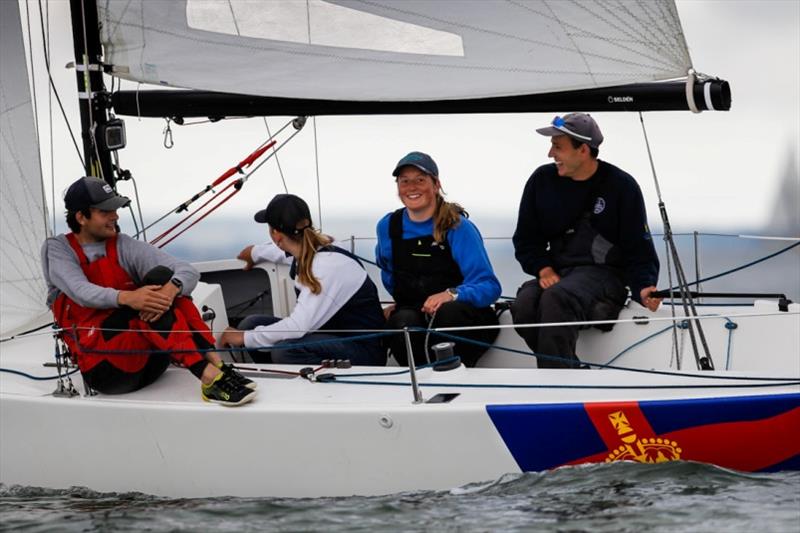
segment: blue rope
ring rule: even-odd
[[[611,364],[624,354],[636,347],[652,339],[661,334],[671,330],[674,326],[670,325],[638,341],[624,349],[605,364]]]
[[[172,350],[146,349],[114,350],[89,350],[79,345],[78,346],[83,353],[90,354],[125,355],[137,355],[159,353],[184,353],[235,352],[243,352],[251,350],[271,350],[277,348],[282,349],[305,348],[305,347],[340,342],[353,342],[361,340],[377,338],[394,334],[397,332],[379,332],[367,334],[341,337],[329,339],[322,339],[311,341],[296,343],[291,343],[269,346],[247,348],[243,347],[215,348],[180,349]]]
[[[693,285],[706,282],[712,280],[728,275],[760,263],[786,252],[800,245],[800,241],[799,241],[784,248],[776,252],[763,257],[740,266],[711,276],[688,283],[687,285]],[[669,292],[679,288],[679,285],[668,289]]]
[[[800,240],[778,251],[740,266],[711,276],[687,283],[687,285],[695,285],[719,278],[750,267],[765,261],[782,254],[800,245]],[[695,303],[695,305],[730,306],[749,305],[751,304],[733,304],[729,303],[725,304],[701,304]],[[698,235],[713,236],[738,237],[738,235],[706,233],[703,233]],[[507,300],[515,300],[515,297],[501,295],[499,298]],[[678,285],[666,290],[673,291],[679,288]]]
[[[0,368],[0,372],[4,372],[25,377],[32,380],[41,381],[59,379],[59,377],[64,377],[72,375],[79,371],[79,369],[75,369],[69,372],[64,376],[60,376],[40,377],[31,375],[24,372],[5,368]]]

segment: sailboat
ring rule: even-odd
[[[446,489],[512,474],[597,462],[694,460],[745,471],[800,469],[800,305],[777,295],[740,306],[696,306],[685,275],[667,293],[674,302],[653,313],[631,302],[610,332],[583,330],[578,351],[592,370],[538,370],[503,313],[500,334],[477,368],[432,364],[417,368],[347,368],[345,363],[308,371],[293,366],[239,364],[263,391],[253,404],[231,411],[200,402],[193,376],[172,368],[154,384],[130,395],[92,395],[59,349],[45,297],[37,252],[49,230],[40,168],[30,149],[37,147],[18,4],[0,1],[3,226],[0,373],[0,483],[59,488],[82,485],[94,490],[190,497],[225,495],[306,497],[386,494],[419,489]],[[695,74],[673,1],[627,2],[612,10],[593,3],[349,0],[262,3],[242,1],[71,0],[86,171],[114,184],[122,172],[115,158],[124,143],[124,126],[110,115],[183,119],[278,115],[304,116],[340,114],[475,113],[577,110],[588,111],[727,110],[731,99],[727,82]],[[240,318],[231,303],[262,293],[265,310],[284,317],[295,300],[287,269],[270,263],[246,273],[236,261],[208,261],[198,265],[204,278],[192,297],[216,332]],[[107,91],[103,78],[106,73],[169,90]],[[209,455],[222,458],[223,468],[205,468]]]

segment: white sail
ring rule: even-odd
[[[14,1],[1,1],[0,6],[0,334],[5,334],[22,325],[45,310],[46,289],[40,265],[39,251],[47,231],[39,150],[36,134],[18,3]]]
[[[683,77],[692,64],[673,0],[642,0],[621,2],[521,0],[513,1],[343,0],[266,2],[259,0],[110,0],[98,3],[106,62],[120,68],[123,77],[146,83],[245,94],[313,99],[418,101],[509,96],[608,86]]]

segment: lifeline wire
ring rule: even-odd
[[[544,323],[534,324],[513,324],[481,326],[445,327],[434,328],[432,331],[439,333],[446,332],[488,329],[534,328],[568,326],[592,326],[608,324],[622,324],[641,323],[641,318],[626,319]],[[800,316],[800,312],[792,311],[785,312],[768,312],[729,314],[725,316],[717,315],[683,316],[676,319],[681,322],[687,322],[691,320],[703,320],[737,318],[751,318],[783,316]],[[396,333],[402,333],[404,329],[366,329],[352,330],[320,329],[316,330],[302,331],[302,333],[318,332],[323,333],[351,333],[362,332],[391,334]],[[194,330],[161,330],[151,329],[145,330],[126,328],[102,328],[103,331],[154,332],[154,333],[169,332],[194,333]],[[34,333],[26,335],[19,334],[11,337],[1,338],[0,342],[5,342],[9,340],[52,333],[47,333]],[[663,322],[676,320],[670,317],[648,317],[647,322]],[[298,330],[277,329],[272,331],[279,332],[297,333]],[[62,328],[57,328],[54,333],[73,331]],[[75,327],[74,330],[89,330],[93,328],[88,327]],[[224,330],[210,330],[211,333],[223,333]]]
[[[272,151],[274,155],[276,163],[283,186],[285,194],[289,192],[281,165],[274,145]],[[268,138],[272,138],[272,136],[268,122],[266,117],[262,117],[265,126],[268,134]]]

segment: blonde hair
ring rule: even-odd
[[[447,231],[456,227],[461,223],[461,216],[468,216],[465,209],[457,203],[453,202],[447,202],[444,198],[440,182],[438,192],[437,190],[436,206],[433,218],[433,224],[434,228],[433,235],[434,239],[437,243],[441,243],[445,240]],[[438,177],[432,177],[438,182]]]
[[[299,255],[296,259],[297,263],[297,275],[300,283],[310,288],[311,292],[316,295],[320,293],[322,288],[320,282],[314,275],[312,271],[312,266],[313,260],[319,248],[329,245],[333,240],[330,236],[326,235],[315,229],[313,227],[308,219],[303,219],[297,223],[297,229],[302,228],[300,235],[287,235],[288,238],[301,244],[301,250]]]

